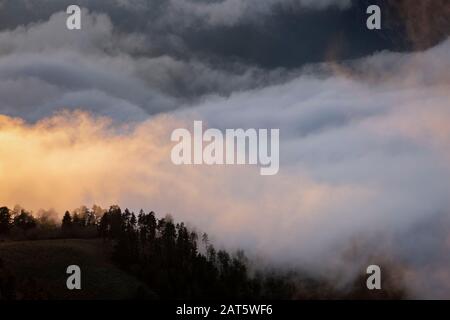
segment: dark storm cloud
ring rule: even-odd
[[[128,33],[141,33],[146,35],[146,46],[138,53],[148,56],[169,55],[177,59],[186,60],[195,59],[212,64],[217,68],[228,69],[230,61],[266,68],[296,68],[308,63],[320,62],[328,60],[342,60],[360,57],[382,50],[401,50],[414,49],[408,38],[416,35],[409,32],[415,10],[419,11],[423,7],[416,2],[404,1],[401,7],[391,5],[389,1],[376,1],[383,9],[383,24],[385,28],[381,31],[367,31],[366,26],[366,7],[374,1],[326,0],[319,1],[301,0],[269,0],[265,1],[243,0],[202,1],[198,0],[156,0],[152,1],[136,0],[132,1],[80,0],[75,2],[93,12],[102,12],[109,15],[116,30]],[[18,0],[12,1],[4,0],[0,14],[0,28],[4,29],[34,22],[47,20],[53,13],[64,10],[73,0],[48,0],[36,1]],[[446,24],[441,22],[441,29],[435,34],[429,34],[429,46],[437,43],[448,35],[448,29],[444,32]],[[412,14],[398,14],[400,8],[404,13],[408,9]],[[421,17],[430,21],[431,16]],[[407,20],[408,24],[402,24],[403,19]]]
[[[429,37],[432,44],[446,35],[446,5],[441,2],[443,17],[433,24],[430,14],[439,10],[428,2],[420,6],[415,2],[401,1],[401,5],[395,6],[389,1],[377,1],[382,6],[385,30],[381,32],[368,31],[365,26],[366,10],[369,1],[325,0],[318,1],[302,0],[224,0],[210,1],[178,0],[132,1],[116,0],[76,1],[80,6],[88,8],[83,15],[83,31],[73,33],[65,29],[65,8],[74,1],[68,0],[17,1],[2,0],[0,10],[0,41],[1,75],[0,89],[4,95],[0,110],[8,114],[20,116],[24,114],[31,120],[47,115],[54,107],[85,108],[104,114],[108,105],[119,105],[112,114],[115,118],[128,120],[133,112],[139,120],[143,114],[150,115],[192,105],[210,95],[228,96],[233,93],[282,83],[291,80],[306,71],[311,64],[327,61],[340,61],[369,55],[384,49],[398,50],[415,49],[411,44]],[[419,36],[412,26],[418,11],[427,8],[420,21],[425,30]],[[331,114],[319,127],[344,123],[349,119]],[[18,99],[14,98],[26,83],[31,95]],[[395,14],[397,8],[403,8],[404,15]],[[33,103],[37,104],[31,112],[25,112]],[[311,72],[316,75],[320,68],[314,67]],[[306,133],[317,128],[312,123]]]
[[[187,106],[207,94],[228,95],[232,92],[265,86],[269,83],[281,82],[293,77],[294,73],[280,70],[266,71],[256,67],[251,67],[236,63],[228,63],[226,68],[216,68],[201,61],[192,59],[187,61],[166,55],[154,57],[134,54],[148,49],[148,45],[145,37],[137,33],[125,33],[116,31],[108,16],[83,11],[83,32],[70,32],[65,27],[66,14],[62,12],[52,15],[49,20],[0,32],[0,90],[1,96],[0,111],[5,114],[22,117],[33,121],[51,114],[55,110],[62,108],[74,109],[81,108],[121,120],[130,120],[141,119],[146,116]]]

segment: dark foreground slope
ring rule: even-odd
[[[3,262],[5,271],[3,275],[5,277],[7,272],[13,277],[18,298],[35,299],[128,299],[143,295],[151,297],[151,292],[138,280],[120,269],[111,262],[107,250],[101,240],[60,239],[56,240],[25,241],[9,242],[0,242],[0,258]],[[82,290],[68,290],[66,286],[67,277],[66,270],[69,265],[77,265],[81,268],[82,276]]]
[[[79,209],[72,213],[66,212],[60,224],[50,223],[23,210],[10,210],[5,207],[0,208],[0,251],[0,300],[28,299],[134,299],[215,299],[220,301],[235,299],[269,300],[350,299],[402,299],[407,296],[400,278],[401,273],[395,265],[383,264],[383,290],[368,290],[366,284],[367,274],[363,263],[358,274],[347,275],[347,284],[343,285],[339,280],[312,274],[303,270],[284,270],[269,268],[260,268],[241,251],[230,253],[223,249],[217,250],[211,243],[207,234],[200,234],[191,230],[183,223],[177,223],[169,216],[158,219],[153,212],[147,213],[141,210],[138,215],[126,209],[122,211],[119,206],[111,206],[109,210]],[[71,265],[80,266],[82,274],[82,290],[68,290],[66,286],[68,275],[65,270]],[[347,262],[358,261],[358,254],[347,256]],[[384,261],[379,257],[373,261]],[[52,237],[57,240],[43,240]]]

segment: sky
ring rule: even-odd
[[[445,257],[450,245],[450,148],[450,38],[450,7],[445,0],[426,1],[276,0],[234,0],[76,1],[82,8],[82,31],[67,31],[65,8],[74,1],[38,0],[0,0],[0,180],[0,204],[12,207],[17,204],[33,210],[52,208],[59,212],[85,205],[111,205],[155,211],[160,215],[168,214],[210,234],[217,246],[246,249],[247,253],[277,266],[300,266],[325,275],[362,268],[364,263],[388,260],[402,270],[403,280],[415,296],[430,298],[450,297],[450,259]],[[193,120],[202,120],[208,128],[280,128],[280,172],[274,176],[260,176],[256,166],[174,166],[170,159],[170,133],[177,128],[192,128]],[[382,31],[369,31],[365,26],[367,3],[379,3],[383,16]],[[342,258],[349,247],[357,248],[359,258],[351,262]]]

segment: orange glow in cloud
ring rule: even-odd
[[[162,129],[157,121],[152,121],[152,130],[146,130],[146,123],[132,129],[124,127],[113,130],[110,121],[105,118],[94,118],[85,113],[77,112],[71,114],[65,113],[43,120],[33,125],[29,125],[18,119],[0,116],[0,177],[3,182],[0,186],[0,203],[9,205],[20,204],[26,208],[34,209],[51,207],[61,211],[76,207],[80,204],[94,202],[105,205],[119,202],[131,183],[139,183],[138,177],[149,175],[156,162],[160,161],[165,148],[157,143],[161,140]],[[145,191],[151,187],[146,185]]]

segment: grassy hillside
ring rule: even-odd
[[[0,242],[0,257],[8,269],[13,273],[17,283],[23,287],[37,286],[45,291],[47,297],[51,299],[127,299],[135,297],[138,289],[142,294],[142,290],[151,294],[144,284],[121,270],[112,264],[101,240],[81,240],[70,239],[66,240],[51,240],[8,242]],[[67,278],[66,267],[73,264],[80,266],[82,273],[82,290],[67,290],[66,285]]]

